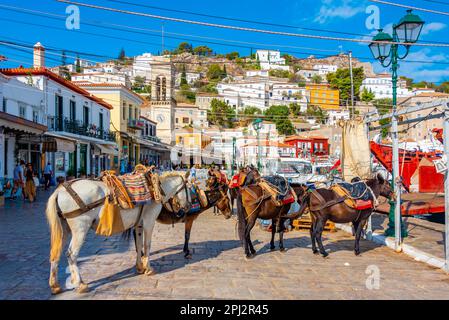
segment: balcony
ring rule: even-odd
[[[140,120],[134,119],[130,119],[128,122],[128,128],[137,129],[143,130],[145,126],[144,122]]]
[[[92,124],[88,125],[84,125],[82,122],[75,120],[69,120],[68,118],[58,117],[47,117],[49,131],[55,131],[66,132],[79,135],[98,139],[107,141],[116,142],[116,136],[114,132],[110,132],[99,128]]]
[[[153,142],[157,142],[160,143],[161,141],[161,139],[155,136],[142,136],[143,139],[148,140]]]

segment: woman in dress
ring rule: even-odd
[[[28,163],[25,174],[26,181],[25,184],[25,193],[27,197],[30,202],[34,202],[34,201],[36,197],[36,187],[34,181],[34,171],[31,163]]]

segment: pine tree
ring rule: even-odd
[[[81,71],[81,64],[80,59],[78,54],[77,56],[75,65],[75,69],[77,73],[81,73],[82,69]]]
[[[126,56],[124,48],[122,48],[119,54],[118,59],[118,60],[123,61],[124,61],[124,60]]]

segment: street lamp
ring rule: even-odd
[[[260,158],[261,153],[260,138],[260,132],[262,125],[263,120],[259,118],[258,118],[253,121],[253,126],[257,133],[257,142],[258,146],[257,159],[257,167],[260,173],[261,169],[261,165]]]
[[[397,108],[397,81],[398,61],[406,58],[413,43],[417,42],[424,24],[420,17],[412,13],[412,10],[407,10],[407,14],[400,20],[398,24],[393,25],[393,36],[380,30],[369,45],[369,47],[375,59],[380,61],[383,67],[387,68],[391,66],[392,76],[392,103],[393,107],[391,133],[392,131],[393,165],[392,185],[396,198],[396,202],[390,201],[389,223],[388,228],[385,233],[388,236],[395,236],[396,249],[400,250],[401,236],[406,237],[407,233],[402,222],[401,213],[401,195],[400,190],[402,182],[399,173],[398,123]],[[404,46],[406,51],[403,56],[399,56],[399,46]],[[395,226],[400,226],[400,228],[395,228]]]

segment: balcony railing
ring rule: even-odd
[[[47,117],[48,121],[48,131],[60,131],[94,138],[109,141],[116,142],[116,137],[115,133],[106,130],[102,130],[94,125],[86,125],[79,121],[61,117],[51,117]]]
[[[161,142],[161,139],[155,136],[142,136],[142,138],[153,142]]]
[[[135,119],[130,119],[128,122],[128,126],[129,128],[138,129],[144,129],[145,125],[143,121]]]

